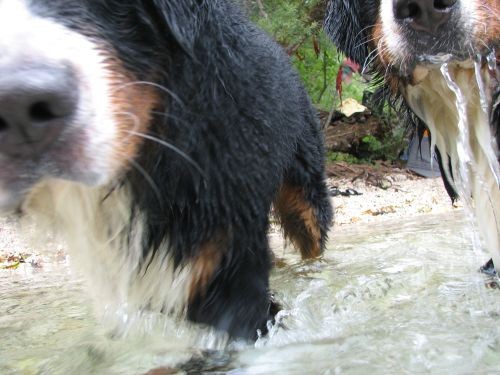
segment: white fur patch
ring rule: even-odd
[[[479,1],[475,0],[460,0],[461,21],[467,30],[475,30],[475,26],[477,25],[482,27],[486,27],[486,24],[479,19],[478,18],[478,13]]]
[[[408,103],[417,115],[429,126],[433,139],[444,159],[443,163],[449,178],[453,174],[457,191],[464,202],[474,208],[476,219],[486,247],[491,254],[498,268],[500,264],[500,213],[499,164],[497,158],[496,142],[491,132],[488,115],[484,110],[481,102],[492,98],[481,98],[480,91],[474,68],[466,68],[456,64],[437,69],[431,69],[426,79],[416,86],[408,86],[405,95]],[[489,74],[483,72],[480,77],[486,87],[490,85]],[[446,155],[450,157],[453,172],[449,170]],[[449,74],[450,82],[444,78]],[[472,195],[473,202],[469,201]]]
[[[404,56],[403,53],[406,48],[401,27],[395,20],[393,8],[393,0],[381,0],[380,11],[379,17],[382,23],[382,32],[383,30],[382,44],[377,48],[387,48],[391,56],[397,56],[398,61]]]
[[[167,254],[169,245],[166,240],[154,257],[147,250],[145,259],[143,249],[144,221],[140,213],[131,211],[130,193],[127,187],[118,188],[108,195],[109,190],[101,188],[94,188],[60,180],[51,180],[39,185],[27,200],[23,209],[27,217],[33,220],[37,226],[46,225],[39,230],[56,230],[67,241],[69,254],[74,267],[84,275],[99,312],[107,311],[113,314],[119,311],[127,315],[137,314],[144,310],[155,312],[165,312],[177,316],[184,314],[188,298],[189,284],[191,280],[191,268],[187,266],[174,270],[172,260]]]
[[[76,73],[80,94],[76,118],[72,126],[77,128],[78,139],[84,155],[79,155],[73,162],[73,166],[78,172],[79,180],[95,185],[109,181],[114,168],[111,164],[113,147],[117,132],[112,110],[110,81],[103,54],[94,43],[82,35],[63,26],[52,20],[40,17],[32,13],[27,2],[23,0],[0,0],[0,69],[28,69],[32,66],[54,66],[71,67]],[[24,78],[28,83],[31,78],[28,73]]]

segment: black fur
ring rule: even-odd
[[[362,65],[364,64],[368,57],[369,53],[369,33],[376,21],[379,1],[375,0],[339,0],[335,1],[329,1],[325,22],[325,29],[331,38],[335,45],[339,47],[348,57]]]
[[[153,82],[164,87],[161,93],[162,100],[148,133],[173,145],[187,155],[190,160],[157,143],[146,142],[137,161],[153,181],[145,181],[143,174],[131,168],[122,183],[132,183],[134,211],[145,215],[146,233],[143,245],[145,257],[167,239],[177,267],[184,267],[197,256],[201,245],[217,237],[224,256],[206,291],[197,295],[188,308],[188,316],[192,321],[206,323],[237,337],[255,337],[257,329],[265,330],[267,320],[272,319],[268,280],[271,264],[270,251],[267,240],[270,208],[283,183],[304,189],[305,200],[314,210],[323,246],[332,217],[332,213],[324,180],[323,142],[315,112],[299,79],[282,50],[265,34],[251,23],[232,1],[213,0],[93,1],[52,1],[32,0],[32,7],[40,14],[60,22],[114,51],[127,70],[140,80]]]

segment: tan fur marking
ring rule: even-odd
[[[112,96],[111,100],[113,108],[113,113],[117,126],[117,134],[115,140],[114,153],[114,157],[112,161],[112,168],[120,173],[129,164],[129,160],[133,160],[136,156],[140,147],[145,142],[144,138],[134,133],[142,134],[147,133],[149,128],[152,117],[152,112],[160,101],[160,97],[158,93],[158,89],[148,84],[139,82],[131,74],[127,72],[115,58],[109,58],[107,61],[107,69],[110,73],[110,84],[112,91]]]
[[[205,294],[208,287],[221,263],[223,255],[226,250],[227,242],[221,238],[218,237],[206,242],[200,249],[198,254],[192,264],[191,275],[191,283],[189,289],[189,302],[193,302],[194,299]]]
[[[321,243],[321,233],[313,207],[305,200],[304,192],[301,188],[291,186],[284,184],[281,188],[275,201],[274,207],[278,215],[286,237],[290,238],[296,247],[300,250],[301,254],[304,259],[313,258],[320,256],[322,252]]]
[[[377,55],[378,59],[382,65],[387,66],[391,59],[389,53],[388,48],[385,47],[383,37],[384,33],[383,32],[383,26],[381,18],[379,16],[372,30],[372,34],[370,40],[371,45],[371,49],[377,50]]]
[[[500,49],[499,34],[500,36],[500,2],[497,0],[483,0],[479,2],[477,11],[478,15],[478,21],[476,27],[476,39],[487,45],[492,45]]]
[[[390,90],[393,95],[396,95],[399,89],[399,77],[395,74],[391,74],[390,67],[391,63],[394,59],[391,55],[391,51],[386,45],[384,38],[383,26],[381,18],[379,16],[372,30],[371,39],[371,50],[376,51],[377,56],[370,56],[369,59],[374,59],[373,63],[379,73],[384,76],[384,80],[386,85]]]

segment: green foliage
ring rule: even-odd
[[[349,164],[363,164],[367,162],[367,160],[357,158],[356,156],[347,153],[337,152],[328,152],[327,157],[327,161],[330,162],[345,162]]]
[[[359,148],[361,154],[366,156],[369,161],[378,160],[385,160],[394,161],[398,159],[399,155],[406,145],[406,136],[403,129],[396,129],[388,132],[382,139],[380,139],[372,135],[365,136],[362,140],[362,143]]]
[[[382,136],[377,137],[373,136],[368,136],[362,139],[362,144],[360,148],[361,153],[368,155],[370,160],[382,159],[383,160],[394,161],[398,159],[400,154],[408,144],[408,129],[387,102],[379,112],[375,111],[377,116],[382,124]]]
[[[301,44],[307,38],[317,33],[321,27],[321,23],[311,19],[309,15],[314,6],[318,5],[321,1],[315,0],[306,1],[302,0],[289,0],[285,1],[281,0],[263,0],[264,9],[266,16],[262,15],[257,7],[254,7],[254,18],[259,25],[266,30],[281,44],[287,48],[290,46]]]
[[[335,101],[339,104],[335,87],[337,73],[343,59],[321,29],[325,9],[324,0],[262,0],[263,9],[259,8],[257,1],[247,0],[246,4],[254,21],[265,30],[276,40],[281,44],[290,55],[293,63],[302,78],[314,104],[321,109],[329,111]],[[353,97],[360,102],[366,85],[362,84],[359,79],[344,87],[343,97]]]
[[[328,112],[334,104],[338,106],[340,102],[336,92],[336,81],[337,73],[344,58],[337,50],[322,31],[322,24],[326,6],[326,0],[242,0],[254,21],[266,31],[285,48],[299,73],[316,107]],[[382,120],[385,124],[384,135],[381,139],[371,136],[365,137],[360,148],[360,159],[347,154],[335,153],[328,155],[328,161],[344,161],[350,163],[360,163],[378,159],[395,160],[405,145],[405,133],[399,126],[394,115],[386,107],[381,115]],[[343,98],[353,97],[361,103],[363,92],[368,88],[359,75],[354,75],[353,82],[343,85]]]
[[[299,72],[312,99],[316,106],[322,110],[329,111],[334,101],[338,104],[341,104],[337,96],[335,87],[337,73],[344,58],[339,54],[323,32],[319,32],[316,40],[320,48],[320,53],[317,55],[312,41],[303,45],[292,57],[292,61]],[[352,97],[359,101],[361,101],[365,86],[355,79],[349,84],[344,86],[343,98]]]
[[[369,136],[365,136],[362,140],[363,144],[361,145],[361,149],[362,148],[372,155],[375,159],[379,158],[384,155],[383,154],[383,145],[381,141],[379,139],[372,135],[367,135]]]

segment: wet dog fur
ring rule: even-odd
[[[67,87],[52,83],[65,93],[71,110],[58,117],[48,103],[19,128],[34,126],[30,121],[43,120],[37,126],[58,130],[31,141],[12,123],[2,79],[0,83],[0,203],[3,212],[14,211],[64,235],[71,257],[98,296],[99,304],[109,308],[169,313],[228,332],[232,337],[255,338],[276,312],[270,298],[269,277],[272,262],[267,235],[272,204],[285,232],[306,259],[316,257],[323,251],[333,214],[325,184],[322,134],[311,102],[281,48],[249,21],[232,1],[170,0],[139,1],[7,0],[0,2],[0,51],[0,75],[21,76],[19,83],[40,90],[40,77],[60,75]],[[7,96],[19,98],[24,94],[7,92]]]
[[[432,145],[435,145],[444,182],[450,196],[454,200],[459,196],[468,204],[469,197],[473,196],[475,213],[483,239],[496,263],[500,263],[500,197],[498,184],[500,136],[499,107],[500,6],[498,0],[416,1],[376,0],[329,0],[325,22],[325,29],[338,49],[361,65],[365,73],[371,73],[382,97],[387,98],[406,118],[407,123],[421,134],[426,128],[431,130]],[[430,7],[434,7],[443,18],[434,30],[423,30],[422,25],[415,25]],[[410,6],[402,18],[397,16],[398,7]],[[460,146],[467,143],[466,152]],[[453,85],[445,78],[446,73]]]

